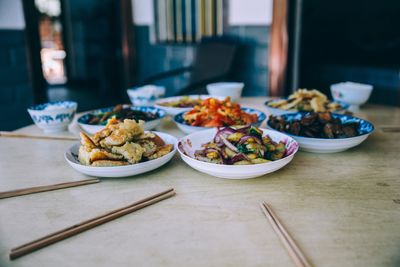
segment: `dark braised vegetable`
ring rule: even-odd
[[[301,119],[297,120],[286,120],[280,116],[275,116],[271,115],[269,119],[269,123],[271,127],[279,131],[284,132],[291,134],[296,135],[307,137],[318,138],[327,138],[331,139],[338,138],[344,138],[353,137],[359,135],[358,130],[359,126],[358,122],[343,123],[339,118],[335,118],[330,112],[321,112],[319,113],[308,113],[303,115]]]
[[[123,107],[123,105],[118,105],[114,107],[112,111],[96,114],[91,114],[90,117],[88,124],[93,125],[106,125],[109,119],[114,118],[120,120],[118,121],[122,121],[125,119],[132,119],[136,121],[142,120],[144,121],[148,121],[153,120],[158,118],[158,115],[153,113],[140,111],[138,110],[133,110],[130,106],[126,107]]]

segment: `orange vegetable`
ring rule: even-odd
[[[238,103],[231,102],[230,98],[228,97],[224,100],[220,100],[213,98],[209,98],[202,101],[201,104],[197,105],[191,110],[183,115],[183,119],[189,124],[193,126],[212,127],[217,127],[237,125],[246,125],[251,124],[256,122],[258,118],[256,114],[250,114],[243,111]]]

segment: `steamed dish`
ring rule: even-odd
[[[344,109],[339,103],[331,102],[328,99],[326,95],[315,89],[311,90],[303,89],[299,89],[294,93],[289,96],[288,99],[277,100],[268,102],[267,105],[268,107],[280,109],[285,110],[317,112],[335,111]]]
[[[81,145],[79,149],[78,159],[82,165],[87,165],[101,167],[122,166],[130,164],[134,164],[159,158],[171,152],[173,148],[173,144],[167,144],[158,136],[154,133],[150,132],[144,132],[143,127],[144,121],[135,122],[135,120],[125,119],[122,123],[114,118],[109,120],[106,127],[92,136],[89,136],[82,132],[80,133],[81,139]]]
[[[265,163],[276,160],[282,159],[287,154],[286,145],[284,142],[275,142],[267,135],[263,135],[263,132],[259,128],[251,126],[245,126],[247,127],[238,128],[228,127],[219,129],[212,141],[202,145],[203,149],[196,151],[194,155],[197,160],[218,164],[237,165],[243,165]]]
[[[183,119],[185,120],[186,124],[193,126],[210,127],[220,127],[238,125],[248,125],[257,122],[258,118],[257,114],[250,114],[242,110],[240,104],[230,101],[232,100],[228,97],[224,100],[219,100],[215,98],[208,98],[204,100],[198,105],[197,105],[191,110],[187,112],[183,115]]]

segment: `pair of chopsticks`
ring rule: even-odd
[[[135,202],[125,207],[117,209],[97,217],[90,219],[53,233],[33,241],[12,249],[9,256],[11,260],[18,258],[34,251],[70,237],[95,227],[133,212],[166,199],[171,197],[176,194],[173,188],[164,191]]]
[[[290,256],[297,267],[311,267],[312,265],[308,262],[306,258],[292,238],[277,217],[270,206],[265,202],[260,203],[261,208],[264,213],[270,222],[274,230],[278,236],[288,252],[289,256]]]
[[[0,192],[0,199],[14,197],[31,194],[50,191],[55,190],[85,185],[96,183],[100,182],[100,179],[96,178],[91,178],[93,179],[87,179],[78,181],[62,183],[58,184],[49,185],[33,187],[21,189],[14,190],[10,191]]]
[[[22,134],[10,132],[0,131],[0,137],[20,138],[36,139],[51,140],[69,140],[74,141],[79,140],[79,137],[75,137],[71,136],[70,137],[66,136],[45,136],[26,134]]]

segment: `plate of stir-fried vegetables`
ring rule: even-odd
[[[205,173],[222,178],[237,179],[243,179],[257,177],[278,170],[290,162],[298,149],[298,143],[292,138],[284,134],[271,130],[263,129],[252,126],[246,126],[242,127],[222,127],[193,133],[181,139],[178,144],[178,150],[183,160],[193,168]]]
[[[214,98],[208,98],[203,100],[201,104],[197,105],[190,111],[180,113],[174,116],[174,121],[181,130],[186,133],[191,133],[196,131],[208,129],[214,127],[223,127],[237,125],[243,125],[241,126],[249,125],[260,126],[266,117],[264,113],[258,110],[242,107],[237,103],[231,101],[229,97],[222,100]]]

